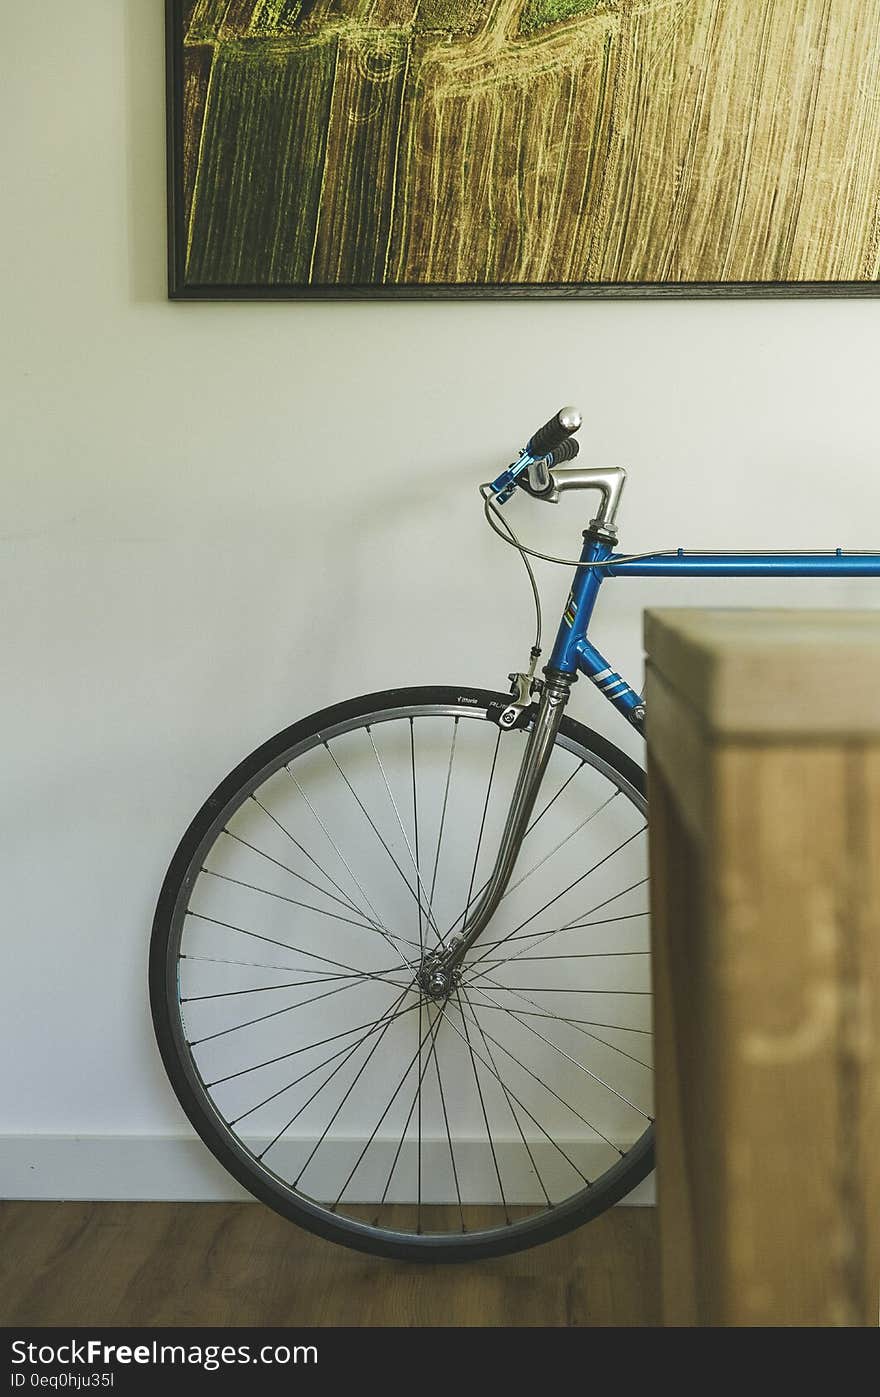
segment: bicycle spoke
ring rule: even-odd
[[[466,921],[473,899],[473,890],[485,827],[486,819],[496,767],[501,737],[501,728],[499,727],[497,733],[490,771],[484,800],[475,853],[470,879],[465,907],[463,915]]]
[[[223,991],[191,996],[181,996],[180,1003],[193,1003],[250,994],[254,994],[293,987],[300,988],[322,983],[342,980],[361,979],[380,979],[384,977],[365,975],[350,975],[334,973],[302,981],[284,982],[277,985],[250,987],[242,989]]]
[[[580,915],[584,917],[589,917],[631,892],[645,885],[649,880],[647,875],[609,896]],[[556,934],[562,931],[571,930],[590,925],[605,925],[605,921],[585,923],[576,919],[566,923],[560,927],[536,934],[542,937]],[[630,917],[649,916],[649,911],[628,914]],[[621,916],[607,921],[622,920]]]
[[[357,1081],[373,1056],[395,1018],[387,1016],[400,1004],[404,996],[402,993],[386,1012],[380,1034],[369,1053],[324,1132],[313,1149],[295,1181],[296,1186],[327,1134],[332,1124],[344,1105]],[[339,1065],[268,1144],[258,1157],[262,1160],[270,1149],[274,1147],[290,1127],[352,1057],[369,1035],[365,1035],[351,1050]]]
[[[411,885],[393,852],[376,825],[354,787],[325,740],[324,745],[336,769],[383,848],[388,855],[393,865],[413,899],[420,905],[420,898],[418,890]]]
[[[235,841],[309,886],[336,904],[356,913],[359,920],[343,917],[330,909],[323,909],[288,897],[218,872],[203,866],[201,871],[216,877],[224,879],[294,904],[338,919],[369,928],[373,928],[377,925],[368,918],[364,920],[365,914],[348,899],[343,900],[328,892],[299,872],[235,832],[226,828],[222,832]]]
[[[411,1059],[365,1145],[362,1148],[347,1178],[335,1200],[331,1205],[331,1212],[335,1210],[342,1196],[374,1139],[380,1127],[417,1059],[428,1034],[420,1040],[419,1047]],[[375,1051],[374,1047],[333,1116],[330,1125],[337,1117],[355,1084]],[[297,1183],[307,1168],[327,1133],[326,1129],[297,1178]]]
[[[570,774],[536,817],[530,823],[524,833],[520,849],[526,840],[571,782],[587,764],[583,759],[579,766]],[[491,879],[491,874],[470,898],[466,905],[458,915],[447,931],[447,938],[467,916],[467,912],[472,904],[487,888]]]
[[[525,1028],[559,1053],[577,1068],[616,1096],[627,1105],[640,1114],[649,1122],[653,1119],[650,1115],[598,1075],[572,1057],[550,1039],[541,1033],[525,1020],[519,1011],[498,1005],[515,1020],[522,1023]],[[491,998],[491,991],[482,986],[480,991]]]
[[[383,765],[373,738],[371,729],[368,724],[365,729],[380,773],[386,790],[416,873],[417,883],[426,900],[426,916],[436,935],[440,939],[440,933],[434,915],[430,897],[425,888],[421,875],[418,861],[415,856]]]
[[[634,1028],[626,1025],[604,1021],[594,1021],[570,1018],[543,1011],[536,1011],[520,1010],[519,1012],[529,1017],[541,1018],[563,1023],[567,1025],[608,1028],[616,1031],[632,1033],[648,1037],[652,1036],[650,1030]],[[494,1008],[496,1005],[480,1003],[476,1007],[485,1008]],[[473,987],[478,992],[481,987],[477,985]],[[648,1064],[640,1063],[640,1065],[648,1066]]]
[[[549,907],[556,903],[570,891],[603,866],[613,857],[627,847],[647,829],[646,823],[635,831],[614,848],[545,903],[534,913],[522,922],[506,937],[502,939],[502,944],[510,939]]]
[[[579,765],[573,770],[531,823],[527,831],[527,833],[534,829],[572,782],[583,770],[587,764],[585,760],[581,759]]]
[[[286,942],[258,933],[246,928],[188,909],[186,916],[220,926],[257,940],[263,941],[302,954],[323,960],[327,959]],[[401,961],[394,969],[407,969],[407,962]],[[332,961],[328,963],[339,964]]]
[[[446,778],[433,870],[429,902],[432,906],[435,890],[441,849],[445,825],[449,792],[458,732],[459,718],[454,719],[453,732]],[[444,940],[444,936],[440,935],[441,945]]]
[[[359,912],[357,906],[341,887],[314,857],[293,835],[279,819],[252,793],[250,798],[268,817],[331,885],[340,895],[345,904],[349,906],[352,911]]]
[[[279,971],[290,972],[295,972],[299,968],[271,963],[248,961],[216,957],[210,957],[181,952],[178,959],[204,963],[234,965],[244,967],[267,968]],[[338,964],[331,961],[330,964]],[[302,953],[311,954],[306,952]]]
[[[538,1168],[531,1148],[527,1140],[518,1117],[514,1109],[509,1090],[497,1072],[497,1067],[494,1056],[489,1046],[484,1032],[469,996],[464,990],[464,996],[481,1036],[486,1053],[501,1085],[510,1112],[528,1156],[532,1169],[538,1181],[548,1207],[552,1206],[551,1200],[543,1179]]]
[[[531,940],[534,944],[521,949],[506,958],[507,962],[523,958],[527,951],[535,949],[543,940],[570,930],[581,929],[593,926],[608,925],[613,922],[650,916],[650,912],[645,911],[592,922],[582,922],[574,921],[555,928],[512,934],[491,942],[479,941],[485,952],[515,940]],[[645,877],[610,896],[581,915],[588,916],[647,883],[649,878]]]
[[[519,924],[506,936],[502,938],[498,944],[505,944],[533,920],[558,901],[623,849],[629,845],[647,829],[646,824],[632,834],[570,883],[560,892],[556,894],[545,903],[535,912]],[[483,957],[477,957],[472,964],[477,965]]]
[[[424,958],[425,948],[420,865],[418,806],[414,733],[414,719],[409,717],[413,816],[414,840],[415,851],[414,858],[416,874],[419,937],[420,957]]]
[[[231,1120],[228,1124],[235,1126],[264,1106],[277,1099],[296,1086],[341,1057],[345,1056],[347,1061],[358,1046],[370,1036],[370,1032],[375,1031],[375,1026],[354,1044],[346,1044],[320,1063],[305,1072]],[[288,1124],[292,1124],[305,1107],[301,1107]],[[331,1073],[320,1086],[326,1085],[335,1074]],[[305,1104],[310,1104],[317,1092]]]
[[[315,967],[300,967],[282,966],[266,963],[196,955],[181,952],[180,959],[209,963],[235,965],[245,967],[268,968],[286,972],[311,971]],[[297,953],[343,970],[359,974],[380,976],[395,973],[400,970],[408,968],[405,962],[374,972],[364,970],[301,948],[291,947]]]
[[[598,1024],[588,1025],[586,1021],[573,1020],[561,1015],[540,1012],[541,1008],[537,1001],[529,999],[519,991],[503,985],[490,972],[485,972],[485,977],[494,985],[526,1004],[532,1006],[538,1013],[520,1010],[519,1014],[525,1014],[529,1017],[543,1017],[568,1026],[576,1027],[583,1035],[603,1044],[619,1054],[650,1071],[654,1071],[652,1065],[647,1063],[595,1034],[588,1032],[586,1027],[624,1027],[619,1025]],[[497,1007],[502,1012],[511,1012],[504,1007],[496,1005],[481,1007]],[[633,1032],[641,1032],[650,1037],[647,1030],[626,1030]],[[477,985],[476,990],[484,990],[485,986]]]
[[[384,935],[388,934],[383,921],[368,896],[365,890],[342,853],[322,818],[308,797],[297,777],[292,772],[288,764],[285,768],[316,821],[330,844],[352,879],[375,920],[376,929]]]
[[[385,939],[415,946],[417,944],[409,939],[393,933],[371,921],[356,920],[329,909],[316,906],[257,886],[244,881],[202,866],[200,872],[215,878],[264,893],[276,899],[346,924],[353,925],[363,930],[374,931]],[[266,859],[296,876],[295,872],[282,863],[228,830],[223,830],[232,838],[252,849]]]
[[[466,1233],[466,1229],[458,1173],[456,1165],[445,1095],[440,1069],[439,1056],[436,1046],[436,1034],[432,1042],[432,1049],[444,1124],[448,1145],[451,1169],[455,1188],[462,1233]],[[441,1017],[438,1013],[438,1022]]]
[[[422,1002],[420,999],[419,1032],[419,1060],[421,1055],[421,1044],[431,1035],[431,1044],[423,1070],[419,1061],[418,1078],[414,1094],[378,1205],[379,1210],[384,1206],[414,1110],[418,1103],[418,1135],[417,1192],[417,1217],[416,1232],[418,1236],[421,1232],[421,1189],[422,1185],[421,1164],[421,1091],[423,1080],[429,1066],[431,1050],[436,1043],[436,1027],[429,1025],[428,1033],[422,1039]],[[374,1225],[378,1224],[379,1219],[378,1212],[374,1220]],[[341,1192],[334,1205],[338,1205],[341,1197]],[[439,1015],[435,1019],[435,1025],[439,1025]]]
[[[524,1010],[517,1010],[516,1015],[543,1018],[577,1029],[593,1040],[603,1045],[637,1065],[653,1073],[653,1066],[627,1052],[616,1045],[594,1033],[586,1032],[585,1024],[589,1021],[567,1019],[553,1014]],[[628,1029],[621,1025],[597,1024],[598,1027],[608,1027],[623,1031],[639,1033],[650,1036],[647,1030]],[[495,1009],[506,1014],[511,1012],[507,1007],[496,1004],[481,1004],[476,1007]],[[525,1003],[534,1003],[534,1001],[524,1000]]]
[[[271,1012],[239,1023],[197,1039],[189,1040],[189,1047],[195,1047],[237,1031],[264,1022],[321,1000],[335,995],[355,987],[358,982],[350,977],[345,977],[347,983],[321,994]]]
[[[544,961],[563,961],[589,959],[597,958],[602,959],[651,955],[649,951],[633,950],[631,951],[604,951],[585,953],[559,953],[555,955],[531,956],[522,957],[520,964]],[[509,963],[510,958],[500,957],[496,959],[489,958],[480,963],[496,967],[503,966]]]
[[[548,1132],[514,1092],[510,1089],[511,1096],[547,1140],[579,1176],[586,1185],[590,1186],[592,1182],[579,1168],[560,1145]],[[468,1041],[449,1017],[445,1008],[440,1010],[440,1015],[446,1020],[462,1041],[470,1048]],[[489,1067],[480,1055],[478,1050],[471,1049],[477,1057],[496,1079],[501,1084],[500,1076]],[[464,1023],[464,1014],[462,1018]]]
[[[297,1053],[308,1051],[360,1031],[366,1029],[356,1044],[346,1044],[321,1062],[272,1093],[229,1122],[230,1126],[236,1125],[242,1120],[253,1114],[263,1106],[273,1101],[344,1054],[351,1055],[351,1051],[376,1032],[381,1020],[343,1031],[325,1039],[296,1050]],[[412,1005],[391,1015],[389,1021],[393,1022],[414,1010],[418,1006]]]
[[[652,991],[644,991],[613,989],[600,989],[579,987],[575,988],[568,986],[516,986],[515,989],[521,989],[526,992],[537,993],[558,993],[616,995],[638,997],[650,997]],[[473,982],[473,978],[463,981],[462,984],[469,985]]]
[[[505,891],[504,898],[511,894],[531,877],[536,871],[542,867],[557,853],[599,815],[602,811],[608,807],[620,796],[620,792],[615,792],[603,802],[588,816],[514,883],[509,885]]]
[[[417,1087],[418,1103],[418,1150],[417,1173],[417,1232],[421,1233],[421,1202],[422,1180],[422,1097],[421,1090],[423,1074],[421,1070],[421,1046],[420,1044],[419,1053],[419,1078]],[[421,1043],[422,1015],[422,1000],[420,996],[419,1005],[419,1033]],[[430,1050],[425,1066],[426,1072],[430,1061]],[[404,1130],[405,1136],[406,1126]]]
[[[591,1121],[584,1116],[558,1093],[541,1077],[532,1071],[524,1064],[502,1043],[487,1032],[486,1037],[492,1042],[546,1091],[564,1106],[582,1122],[595,1132],[622,1156],[626,1153],[622,1148],[610,1139]],[[549,1046],[555,1046],[547,1040]]]
[[[625,914],[610,918],[601,919],[596,921],[576,922],[567,923],[561,930],[585,929],[598,926],[606,926],[614,923],[642,918],[650,916],[650,911],[646,910],[633,913]],[[624,891],[632,891],[631,887]],[[622,892],[615,896],[623,896]],[[645,883],[646,879],[640,881]]]
[[[474,1051],[470,1039],[470,1035],[461,1005],[460,992],[456,986],[456,996],[458,1007],[465,1029],[465,1035],[476,1086],[482,1112],[500,1194],[507,1224],[510,1225],[510,1216],[490,1127],[481,1085],[479,1079]]]

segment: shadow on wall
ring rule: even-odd
[[[125,0],[123,11],[123,53],[121,66],[124,77],[126,117],[126,209],[130,298],[134,303],[164,301],[167,292],[165,190],[165,146],[164,9],[152,0]]]

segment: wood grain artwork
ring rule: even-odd
[[[169,0],[169,99],[171,286],[173,296],[283,295],[592,294],[611,292],[874,291],[880,277],[880,0]]]

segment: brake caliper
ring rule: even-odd
[[[511,729],[515,727],[522,716],[532,704],[534,697],[540,693],[542,684],[535,676],[535,668],[541,652],[538,647],[533,647],[531,651],[529,671],[511,673],[508,677],[511,682],[511,701],[500,713],[498,719],[499,726],[505,729]]]

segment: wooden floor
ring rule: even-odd
[[[579,1231],[550,1244],[498,1260],[439,1266],[387,1262],[344,1249],[306,1234],[257,1204],[0,1202],[0,1324],[63,1325],[540,1326],[656,1325],[660,1320],[656,1209],[617,1207]]]

